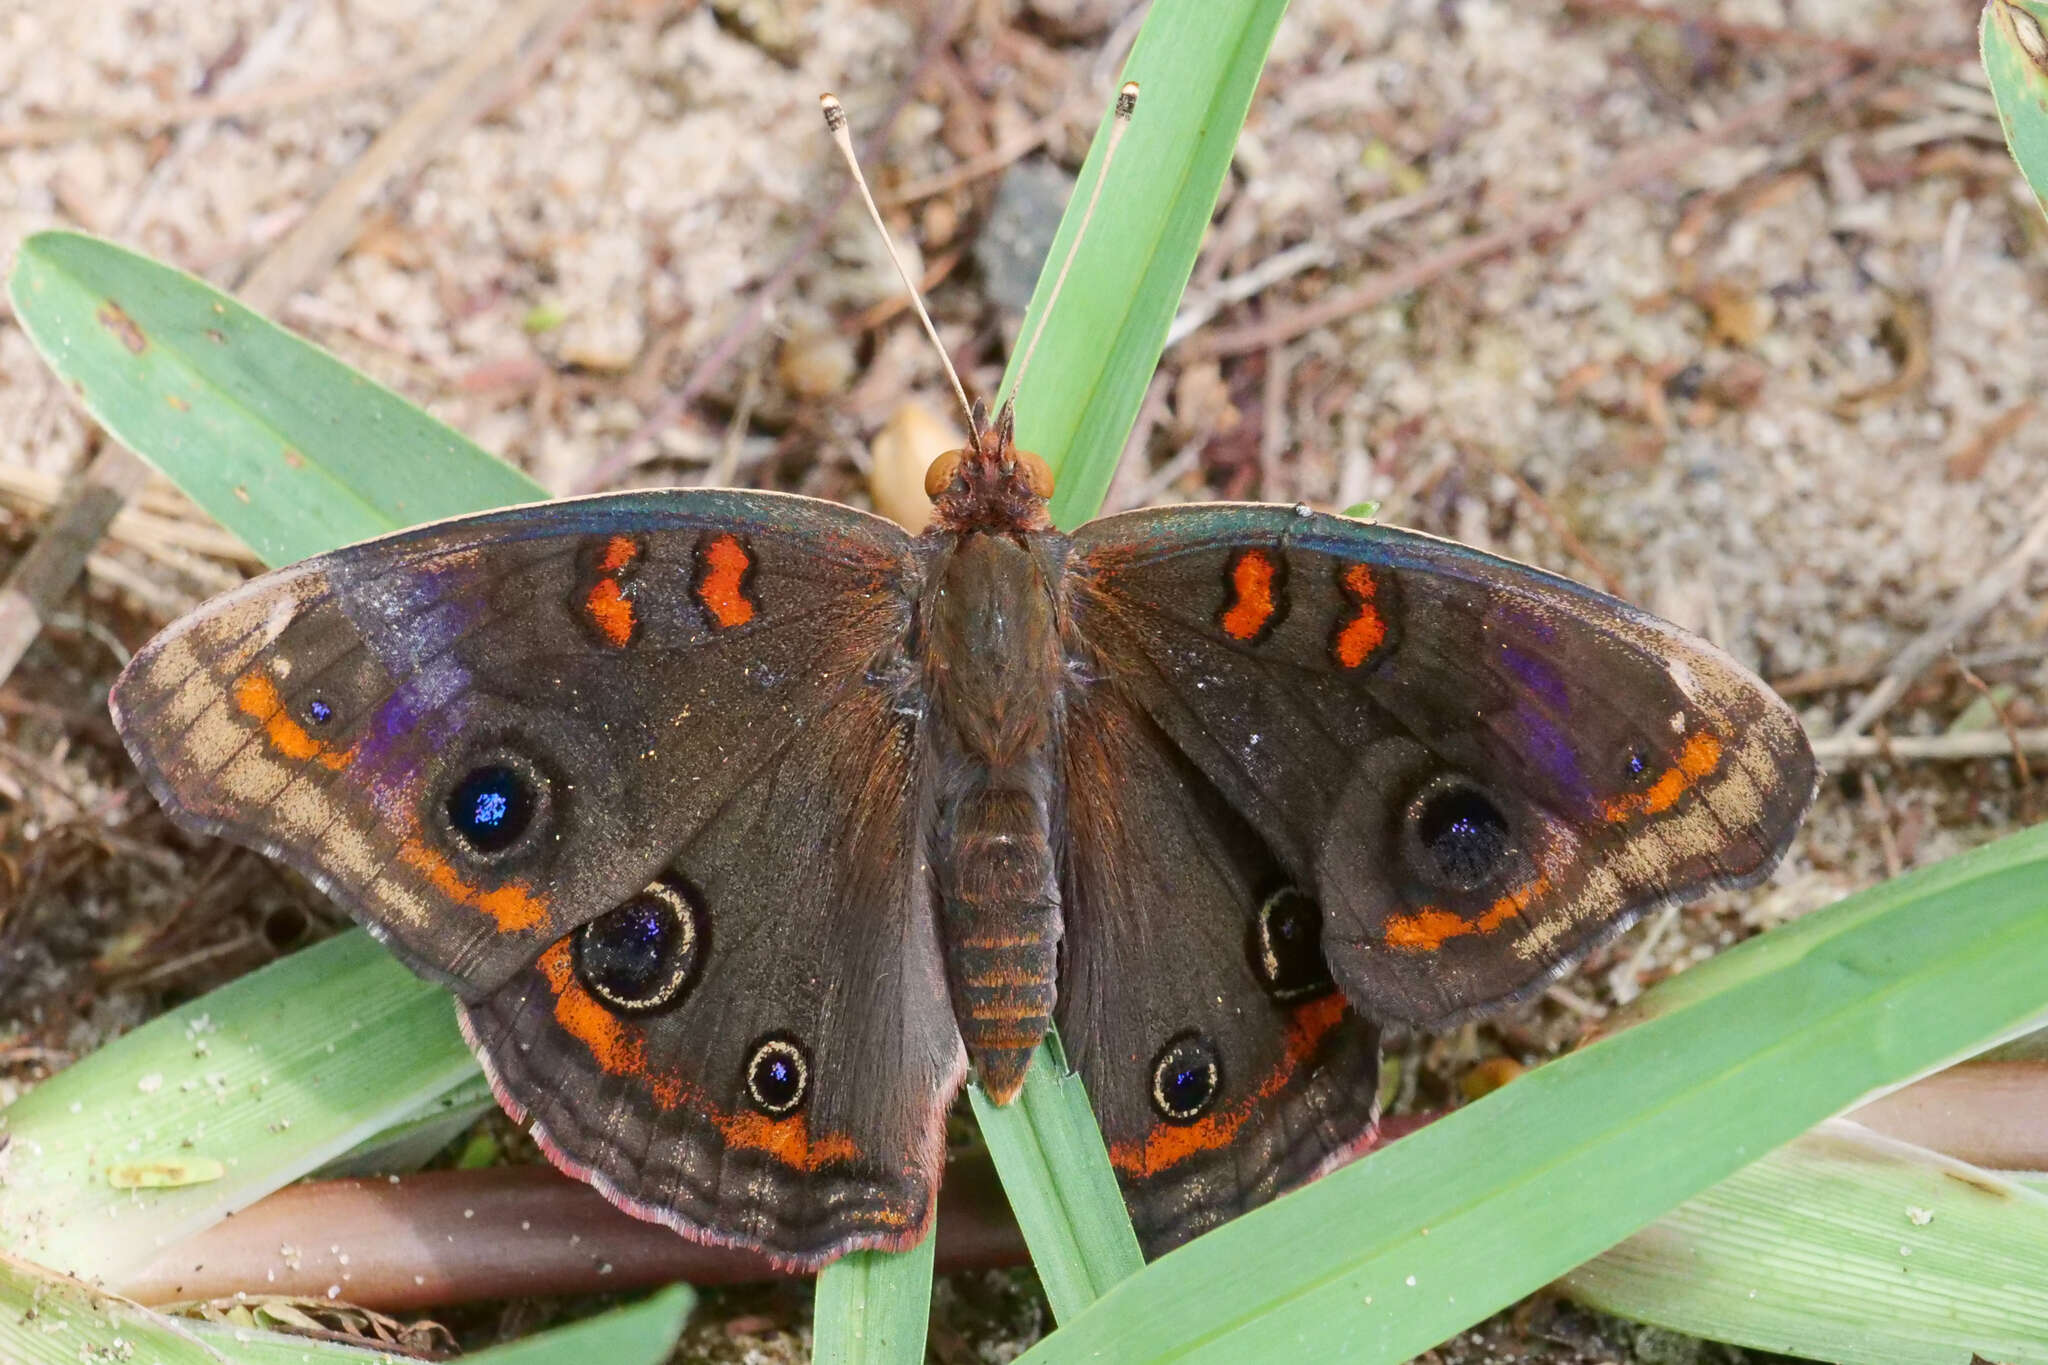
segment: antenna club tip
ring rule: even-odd
[[[1124,84],[1121,88],[1116,102],[1115,111],[1117,117],[1127,119],[1131,117],[1135,109],[1140,89],[1138,82],[1132,81]]]
[[[845,127],[847,120],[843,105],[832,92],[822,92],[818,98],[820,107],[829,130],[836,132]]]

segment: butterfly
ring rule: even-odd
[[[1766,876],[1813,796],[1815,761],[1794,714],[1760,680],[1706,641],[1570,580],[1418,533],[1279,504],[1151,508],[1054,530],[1046,462],[1016,447],[1009,404],[927,473],[935,520],[921,536],[849,507],[778,493],[713,490],[617,493],[501,510],[405,530],[268,573],[174,624],[135,655],[111,694],[116,724],[152,791],[180,823],[255,847],[311,878],[417,973],[447,986],[498,1099],[558,1165],[631,1213],[798,1268],[924,1236],[940,1179],[946,1112],[969,1071],[997,1104],[1011,1100],[1050,1025],[1085,1083],[1143,1246],[1156,1255],[1346,1160],[1373,1140],[1382,1027],[1440,1028],[1525,998],[1650,909]]]

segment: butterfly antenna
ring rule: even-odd
[[[978,418],[948,353],[927,310],[919,289],[897,249],[860,168],[848,128],[847,115],[840,101],[830,92],[819,95],[819,100],[826,125],[848,168],[889,255],[908,291],[911,303],[938,353],[969,426],[970,437],[978,439],[985,428],[985,419]]]
[[[1056,276],[1045,306],[1026,345],[1006,407],[1013,406],[1040,340],[1070,271],[1102,193],[1113,158],[1134,114],[1140,86],[1134,81],[1123,85],[1114,106],[1114,115],[1100,171],[1081,219]]]

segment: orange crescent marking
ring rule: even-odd
[[[1298,1007],[1289,1018],[1284,1059],[1264,1080],[1256,1091],[1226,1112],[1209,1115],[1187,1125],[1157,1122],[1143,1139],[1113,1143],[1109,1149],[1113,1166],[1128,1175],[1149,1178],[1199,1153],[1228,1147],[1262,1102],[1279,1093],[1299,1070],[1310,1062],[1324,1039],[1348,1014],[1343,996],[1332,993]]]
[[[1231,637],[1244,641],[1252,640],[1267,626],[1277,609],[1272,590],[1277,571],[1270,558],[1263,551],[1249,550],[1240,555],[1230,571],[1235,600],[1222,617],[1223,628]]]
[[[1526,910],[1528,906],[1552,890],[1548,875],[1540,875],[1500,897],[1483,913],[1470,919],[1450,911],[1429,906],[1409,916],[1397,916],[1387,922],[1383,937],[1388,946],[1402,951],[1431,953],[1439,950],[1447,940],[1467,935],[1491,933]]]
[[[699,599],[721,627],[734,627],[750,621],[755,613],[755,606],[743,593],[742,580],[753,561],[735,535],[727,533],[716,537],[703,551],[704,567],[697,589]]]
[[[339,771],[353,762],[353,749],[338,749],[315,738],[289,716],[275,684],[264,675],[250,673],[237,678],[232,686],[233,699],[238,708],[264,727],[270,746],[285,757],[299,761],[316,760],[330,770]]]
[[[618,575],[635,563],[640,553],[640,547],[632,535],[616,534],[609,538],[597,565],[598,573],[606,575]]]
[[[1342,577],[1342,586],[1357,602],[1357,614],[1342,627],[1333,646],[1336,659],[1346,668],[1358,668],[1385,642],[1387,630],[1375,604],[1377,585],[1369,566],[1354,563],[1346,569]]]
[[[614,1015],[584,989],[574,976],[571,944],[566,937],[549,948],[537,962],[555,999],[554,1015],[560,1027],[586,1046],[606,1073],[633,1076],[646,1083],[662,1109],[690,1108],[702,1111],[718,1129],[727,1145],[766,1152],[782,1163],[798,1170],[814,1171],[829,1162],[852,1160],[860,1154],[857,1144],[845,1134],[828,1134],[812,1140],[804,1115],[775,1119],[746,1111],[726,1113],[710,1102],[700,1089],[676,1076],[657,1074],[650,1066],[643,1034]]]
[[[1662,772],[1649,788],[1602,803],[1602,815],[1609,823],[1621,823],[1639,814],[1656,815],[1669,809],[1691,788],[1719,767],[1723,749],[1719,738],[1707,730],[1697,730],[1687,737],[1676,764]]]
[[[598,580],[591,588],[585,598],[585,611],[591,623],[607,643],[616,648],[623,648],[631,642],[637,623],[633,604],[615,578],[606,577]]]
[[[544,923],[548,915],[548,903],[545,897],[536,895],[528,884],[512,881],[494,889],[486,890],[464,879],[446,859],[429,848],[417,836],[408,836],[399,844],[398,857],[402,862],[423,874],[434,887],[451,900],[490,916],[502,932],[524,932]]]

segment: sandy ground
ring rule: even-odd
[[[1712,637],[1792,694],[1814,736],[1833,734],[1887,663],[2010,553],[2048,476],[2048,428],[2032,404],[2048,362],[2043,221],[2004,156],[1965,3],[1740,0],[1685,6],[1690,26],[1555,0],[1297,0],[1284,23],[1190,298],[1226,303],[1169,354],[1113,500],[1129,503],[1254,495],[1335,507],[1377,498],[1383,520],[1448,534],[1606,586]],[[946,392],[861,218],[830,215],[822,246],[777,275],[839,186],[813,99],[836,88],[865,132],[912,81],[874,172],[885,189],[1000,160],[890,214],[934,275],[933,308],[972,382],[993,386],[1027,281],[1002,250],[1055,213],[1134,26],[1132,6],[1100,0],[975,2],[936,57],[920,58],[923,10],[826,0],[596,2],[544,67],[511,80],[485,119],[445,139],[381,201],[338,264],[287,302],[282,318],[564,492],[582,489],[689,377],[702,393],[612,484],[698,483],[710,477],[866,501],[872,438],[909,401],[946,413]],[[232,284],[508,5],[329,0],[0,1],[0,267],[34,229],[83,227]],[[0,1100],[116,1030],[324,930],[333,912],[259,863],[175,837],[151,810],[96,707],[123,647],[243,571],[231,552],[145,530],[113,542],[0,696],[0,1039]],[[2012,761],[1837,765],[1799,846],[1767,886],[1657,918],[1520,1014],[1402,1051],[1402,1104],[1440,1106],[1484,1057],[1540,1061],[1648,982],[1754,931],[2039,816]],[[1879,721],[1882,732],[1927,736],[2043,725],[2048,704],[2048,565],[2035,567],[1936,664]],[[1739,130],[1602,196],[1561,229],[1294,338],[1216,360],[1201,350],[1598,185],[1641,149],[1728,124]],[[85,450],[84,430],[9,317],[0,313],[0,569],[20,553]],[[1041,1321],[1027,1288],[950,1285],[940,1356],[998,1360]],[[1445,1358],[1599,1359],[1640,1353],[1630,1331],[1547,1306],[1555,1331],[1496,1326]],[[1747,127],[1740,116],[1837,59],[1837,47],[1756,35],[1745,24],[1904,54],[1873,69],[1846,63],[1823,97]],[[788,1298],[739,1313],[774,1359],[797,1349]],[[716,369],[698,367],[764,290],[766,320]],[[152,110],[240,99],[238,117],[148,123]],[[150,495],[164,523],[192,522],[173,495]]]

